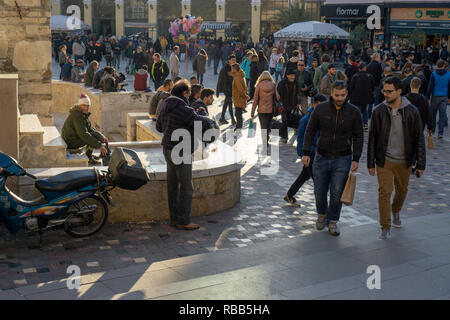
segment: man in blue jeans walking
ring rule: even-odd
[[[330,235],[338,236],[340,233],[337,223],[339,221],[342,204],[340,200],[348,177],[349,171],[356,172],[363,147],[363,126],[361,114],[358,108],[347,101],[348,90],[344,81],[335,81],[332,85],[331,95],[329,101],[319,104],[312,113],[305,132],[303,147],[303,154],[302,161],[305,166],[309,166],[311,162],[310,155],[315,133],[319,132],[313,167],[314,177],[314,190],[318,215],[316,228],[321,231],[327,224]],[[330,189],[330,199],[329,204],[327,197]]]
[[[437,70],[431,74],[430,81],[428,88],[427,95],[431,100],[432,117],[433,122],[432,133],[435,134],[437,114],[439,110],[438,135],[438,139],[442,139],[444,132],[444,128],[448,120],[446,112],[447,112],[447,105],[450,101],[450,72],[447,71],[448,63],[442,59],[437,62]]]

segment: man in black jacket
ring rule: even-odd
[[[393,217],[393,227],[400,227],[401,223],[399,215],[407,195],[408,187],[412,166],[416,164],[416,174],[419,178],[425,169],[426,161],[425,145],[421,118],[418,110],[405,97],[401,97],[402,89],[402,81],[396,77],[390,77],[383,82],[383,93],[386,100],[373,110],[369,134],[367,157],[367,163],[370,175],[374,176],[376,170],[379,187],[379,199],[380,223],[382,231],[379,239],[387,239],[390,234],[391,222],[391,209]],[[392,206],[390,200],[395,183],[395,194]]]
[[[193,193],[192,172],[192,154],[197,148],[198,142],[194,133],[194,123],[200,120],[202,132],[204,128],[211,128],[210,121],[207,117],[201,116],[196,113],[193,108],[188,106],[188,98],[190,94],[190,83],[186,80],[180,80],[172,89],[172,96],[166,99],[156,123],[156,129],[164,134],[162,140],[163,152],[167,165],[168,200],[170,215],[170,225],[175,226],[179,229],[190,230],[198,229],[199,225],[191,223],[190,216],[192,197]],[[174,131],[179,129],[184,129],[185,133],[181,137],[177,134],[178,140],[175,139]]]
[[[349,88],[350,102],[355,105],[359,108],[362,115],[365,130],[369,129],[368,128],[368,121],[367,106],[372,104],[374,100],[373,97],[373,92],[375,89],[375,80],[373,76],[368,72],[365,64],[361,63],[359,66],[359,72],[353,75]]]
[[[154,83],[155,87],[155,91],[157,91],[169,74],[169,68],[167,64],[164,60],[161,59],[161,55],[159,53],[155,53],[153,57],[154,62],[153,63],[153,64],[149,70],[152,80]]]
[[[317,146],[313,164],[314,182],[314,190],[318,215],[316,226],[317,230],[322,230],[327,223],[330,234],[336,236],[340,234],[337,224],[339,220],[342,206],[341,198],[348,176],[350,169],[355,173],[358,168],[358,164],[363,148],[363,130],[361,114],[358,108],[347,101],[347,88],[344,81],[335,81],[332,86],[331,96],[329,100],[318,105],[312,113],[306,129],[304,138],[302,162],[307,168],[310,164],[311,149],[316,132],[319,132]],[[327,194],[330,189],[330,200],[328,205]]]
[[[286,71],[286,78],[282,80],[278,83],[276,93],[276,97],[281,103],[283,107],[283,111],[281,112],[282,126],[280,130],[280,135],[282,143],[287,143],[288,139],[288,128],[287,124],[288,120],[288,113],[294,108],[298,108],[297,84],[295,81],[296,69],[290,69]]]
[[[427,98],[422,94],[419,93],[421,86],[423,82],[420,78],[415,77],[411,80],[410,87],[410,92],[405,96],[419,111],[422,121],[422,125],[423,129],[427,128],[431,135],[432,125],[433,125],[431,108]]]
[[[225,114],[228,107],[232,125],[236,125],[236,121],[233,114],[232,86],[233,80],[232,71],[231,66],[236,63],[236,58],[234,55],[230,55],[228,59],[228,63],[224,66],[222,68],[219,74],[217,85],[216,92],[217,97],[219,97],[219,93],[222,92],[225,94],[225,98],[220,119],[219,120],[219,124],[226,124],[229,122],[225,118]]]
[[[367,69],[368,72],[374,77],[375,83],[373,94],[373,96],[374,102],[368,106],[368,117],[370,120],[373,107],[374,106],[378,105],[380,102],[380,83],[383,76],[383,69],[381,63],[381,57],[379,53],[374,53],[372,59],[372,61],[368,64]]]
[[[358,63],[356,62],[356,58],[354,55],[350,55],[348,59],[348,66],[345,70],[345,75],[347,76],[347,80],[349,84],[350,83],[354,74],[356,74],[358,71]]]

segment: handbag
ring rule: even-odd
[[[434,142],[433,137],[431,131],[428,136],[428,150],[433,150],[434,148]]]
[[[300,108],[296,107],[295,107],[288,110],[287,119],[287,126],[291,128],[297,129],[299,124],[300,119],[303,117],[303,113],[302,113]]]
[[[341,201],[344,205],[351,206],[354,200],[355,191],[356,187],[356,175],[352,172],[350,172],[343,192],[341,197]]]
[[[276,94],[274,94],[273,97],[273,117],[276,117],[280,115],[283,110],[283,106],[282,106],[281,102],[276,99]]]
[[[250,118],[248,133],[248,138],[252,138],[255,137],[256,133],[256,129],[257,123],[251,119]]]

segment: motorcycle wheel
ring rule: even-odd
[[[108,215],[108,209],[107,205],[103,199],[95,195],[92,195],[76,203],[76,205],[71,205],[69,208],[70,211],[74,211],[79,213],[71,214],[67,219],[65,225],[65,232],[71,236],[77,238],[86,237],[94,234],[100,230],[106,222]],[[88,213],[79,212],[84,210],[89,211],[96,210]]]

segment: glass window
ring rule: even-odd
[[[132,21],[147,22],[148,20],[148,8],[147,1],[145,0],[126,0],[125,3],[125,20],[128,21]]]
[[[231,21],[234,23],[241,23],[250,22],[251,18],[251,9],[250,0],[226,0],[226,4],[225,19],[227,21]]]

